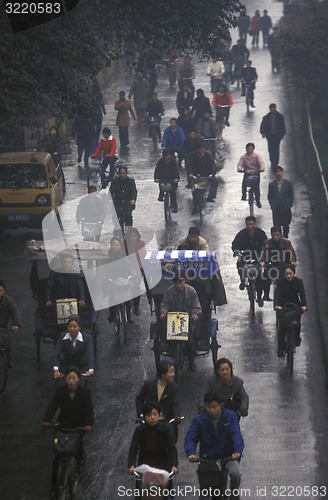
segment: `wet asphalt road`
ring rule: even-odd
[[[233,88],[234,105],[231,114],[231,127],[224,130],[225,152],[225,166],[221,173],[216,204],[207,207],[201,234],[208,240],[210,248],[217,251],[228,298],[228,305],[218,309],[220,356],[227,356],[233,361],[235,374],[242,377],[250,397],[250,415],[240,422],[245,441],[245,453],[241,464],[242,480],[242,498],[325,498],[323,491],[312,489],[309,496],[304,486],[327,486],[326,472],[328,468],[326,449],[328,444],[326,428],[328,413],[325,370],[318,323],[310,251],[307,241],[305,222],[311,210],[306,189],[295,162],[289,94],[291,90],[282,75],[272,75],[268,50],[261,48],[251,50],[251,57],[259,75],[255,98],[256,109],[248,114],[239,90]],[[246,293],[238,291],[238,278],[230,249],[231,242],[247,214],[247,205],[240,201],[241,176],[236,172],[236,165],[247,141],[255,142],[257,152],[262,154],[268,167],[261,180],[263,209],[256,210],[257,224],[268,233],[272,223],[266,192],[268,183],[272,178],[266,144],[259,134],[260,121],[270,102],[276,102],[286,119],[287,135],[282,144],[280,162],[285,168],[285,176],[294,182],[296,197],[290,237],[299,257],[298,275],[304,279],[310,310],[303,318],[303,342],[296,354],[294,373],[290,378],[284,361],[276,357],[275,317],[270,303],[257,310],[255,324],[250,322]],[[1,275],[8,284],[8,292],[20,306],[24,322],[24,329],[13,336],[15,369],[10,370],[7,390],[0,398],[0,499],[5,500],[44,500],[48,496],[51,468],[51,433],[40,429],[43,412],[54,388],[51,376],[51,347],[43,344],[41,365],[37,369],[33,334],[34,324],[34,304],[29,288],[28,276],[30,267],[24,256],[25,240],[41,235],[21,230],[6,233],[7,237],[1,248]],[[154,375],[154,363],[149,336],[150,313],[147,299],[142,297],[142,314],[129,329],[128,345],[119,345],[104,311],[100,313],[99,324],[101,330],[95,378],[91,383],[96,419],[94,431],[86,440],[87,467],[80,481],[77,499],[85,500],[129,498],[128,494],[119,497],[118,486],[133,487],[133,481],[126,473],[127,451],[134,427],[134,397],[145,377]],[[154,230],[160,246],[175,245],[191,225],[198,224],[197,218],[191,217],[191,193],[184,188],[184,174],[178,192],[179,211],[170,225],[165,225],[161,206],[157,201],[157,189],[152,180],[154,167],[159,154],[153,154],[146,128],[133,123],[130,129],[130,154],[122,159],[130,168],[130,175],[137,179],[138,201],[134,222],[137,227],[147,226]],[[186,462],[183,451],[183,437],[203,395],[207,377],[212,374],[211,358],[197,360],[198,373],[183,372],[180,380],[182,412],[187,417],[181,427],[178,445],[181,471],[176,480],[176,486],[197,485],[195,467]],[[68,188],[67,200],[84,194],[86,172],[77,168],[75,147],[74,143],[65,168]],[[102,123],[116,131],[113,103],[121,89],[128,90],[131,82],[122,71],[105,95],[107,115]],[[160,77],[157,90],[166,108],[162,128],[167,124],[169,117],[176,115],[175,104],[176,89],[170,91],[164,72]],[[210,88],[205,63],[199,63],[194,86],[203,88],[208,97]],[[261,2],[276,22],[282,13],[282,3],[269,0]],[[255,1],[248,1],[250,15],[259,5]],[[178,498],[198,498],[190,494]]]

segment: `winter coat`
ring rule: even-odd
[[[245,228],[238,232],[234,239],[232,243],[232,250],[235,251],[249,251],[251,255],[253,260],[259,261],[262,249],[263,242],[267,240],[267,236],[265,232],[261,228],[256,227],[252,236]]]
[[[116,103],[115,104],[114,109],[118,111],[116,119],[116,125],[120,127],[128,127],[130,124],[129,111],[134,120],[136,120],[136,116],[133,108],[131,103],[129,99],[125,99],[123,100],[119,99],[114,102]]]
[[[158,379],[145,381],[135,400],[136,404],[137,416],[141,414],[143,406],[146,402],[158,402],[161,408],[161,413],[164,415],[166,420],[168,421],[174,418],[180,417],[180,405],[178,399],[178,385],[174,382],[167,382],[161,397],[159,401],[157,391]]]
[[[134,105],[134,106],[137,110],[142,109],[146,109],[147,105],[147,98],[149,90],[149,83],[147,79],[143,77],[140,81],[138,78],[133,81],[128,97],[129,100],[133,95]]]
[[[307,302],[303,280],[295,276],[292,281],[288,281],[284,278],[278,280],[277,285],[275,290],[274,301],[274,306],[284,306],[288,303],[294,303],[300,307],[307,306]]]
[[[235,412],[241,409],[248,410],[249,404],[249,397],[243,385],[243,380],[235,375],[232,375],[230,381],[226,382],[219,379],[219,378],[216,374],[208,379],[208,392],[215,393],[221,393],[222,390],[226,390],[228,399],[224,402],[224,406],[229,409]]]
[[[175,179],[180,179],[180,174],[177,160],[175,158],[167,159],[163,157],[158,160],[154,173],[154,180],[159,179],[159,180],[172,181]]]
[[[66,298],[77,298],[78,301],[82,300],[85,301],[85,292],[83,282],[81,275],[78,271],[74,270],[70,273],[64,272],[60,268],[57,272],[51,271],[48,279],[47,296],[47,300],[53,302],[57,299]]]
[[[272,113],[270,112],[263,117],[260,127],[260,131],[261,135],[265,137],[270,139],[273,136],[277,136],[280,140],[285,136],[286,132],[284,117],[282,114],[275,110],[274,114],[276,117],[276,134],[272,134],[271,119]]]
[[[180,312],[187,312],[190,316],[194,314],[201,314],[201,307],[197,293],[192,286],[186,284],[184,288],[185,294],[183,309],[185,309]],[[166,314],[169,312],[175,312],[177,307],[178,299],[178,292],[174,284],[167,289],[161,304],[160,314]]]
[[[282,214],[287,212],[293,206],[294,200],[294,193],[293,186],[291,182],[283,178],[282,183],[281,190],[279,191],[277,179],[269,183],[268,194],[268,200],[272,211],[277,211]]]
[[[116,139],[111,136],[107,139],[101,139],[97,147],[92,156],[95,157],[99,156],[103,151],[103,157],[112,157],[115,155],[116,149]]]
[[[71,397],[67,386],[66,385],[57,389],[45,412],[43,419],[44,422],[51,422],[55,415],[57,410],[60,410],[58,418],[58,422],[74,427],[93,426],[94,419],[92,402],[90,392],[88,389],[78,386],[75,391],[75,395],[73,399]]]
[[[22,327],[20,312],[17,305],[11,297],[5,294],[0,300],[0,328],[7,328],[10,321],[12,326],[17,326]]]
[[[183,131],[181,127],[177,126],[174,132],[169,125],[164,131],[162,141],[162,146],[165,148],[170,148],[174,149],[178,148],[182,148],[183,144],[185,140],[185,136]]]
[[[71,366],[76,366],[83,372],[94,368],[94,357],[93,338],[87,334],[81,333],[82,340],[76,340],[76,345],[74,347],[68,333],[64,331],[61,335],[53,351],[52,358],[53,367],[60,367],[61,370]]]

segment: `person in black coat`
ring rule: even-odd
[[[201,119],[203,118],[204,112],[209,112],[212,117],[213,112],[211,105],[210,100],[209,98],[205,96],[204,91],[203,89],[197,89],[196,94],[197,97],[194,99],[191,110],[191,116],[192,114],[195,122],[196,123]]]
[[[43,419],[42,426],[46,428],[50,427],[51,423],[57,411],[59,410],[57,422],[61,424],[65,428],[83,427],[85,432],[91,432],[94,422],[94,417],[93,406],[89,390],[78,385],[80,380],[80,373],[78,368],[72,366],[67,369],[65,373],[65,377],[66,385],[57,389],[46,410]],[[78,464],[78,470],[82,470],[84,463],[83,439],[84,433],[81,433],[81,438],[79,448],[77,452],[76,457]],[[55,487],[59,457],[56,455],[53,463],[52,480],[52,486]]]
[[[183,110],[188,107],[188,110],[192,107],[193,103],[193,95],[187,84],[183,86],[182,90],[178,90],[176,101],[176,105],[179,115],[183,114]]]
[[[47,290],[46,294],[47,298],[46,305],[49,306],[57,301],[57,299],[68,298],[76,298],[79,305],[83,307],[85,304],[85,291],[82,278],[79,272],[73,268],[74,259],[72,254],[68,253],[62,253],[60,258],[61,262],[61,268],[56,271],[51,271],[48,279]]]
[[[272,168],[276,167],[279,163],[280,149],[280,143],[286,133],[285,123],[283,115],[277,111],[277,106],[273,102],[269,107],[270,112],[263,117],[260,127],[260,132],[263,138],[266,138],[268,143],[268,149]]]
[[[136,428],[133,435],[129,450],[128,459],[128,473],[133,474],[135,466],[143,464],[170,472],[178,473],[178,461],[177,450],[172,437],[168,424],[164,422],[160,422],[160,407],[157,403],[149,402],[143,406],[142,411],[145,422]]]
[[[154,175],[154,181],[159,183],[159,194],[158,201],[164,201],[164,194],[160,187],[160,182],[171,183],[170,201],[172,212],[175,213],[178,211],[177,203],[177,199],[176,192],[180,178],[179,166],[174,154],[173,150],[167,149],[163,151],[163,156],[158,161],[155,168]]]
[[[135,208],[136,201],[137,197],[137,191],[135,181],[134,179],[128,176],[127,167],[121,165],[118,170],[118,176],[113,179],[111,183],[109,193],[113,201],[116,212],[119,214],[122,209],[126,210],[125,211],[125,223],[128,227],[133,225],[132,212]]]
[[[89,158],[97,146],[96,137],[96,127],[92,119],[86,116],[78,115],[73,125],[72,132],[73,138],[76,134],[76,141],[78,157],[77,161],[80,165],[84,152],[84,158],[83,160],[85,169],[89,167]],[[95,147],[93,147],[93,142],[95,143]]]
[[[91,336],[83,333],[81,333],[81,319],[77,316],[72,316],[68,319],[66,330],[60,337],[54,348],[52,357],[54,374],[54,378],[59,378],[68,367],[73,365],[77,367],[81,372],[85,372],[87,376],[93,375],[94,369],[94,357],[93,340]]]
[[[294,201],[294,193],[293,186],[291,182],[283,178],[284,172],[284,168],[278,165],[274,170],[274,172],[276,179],[269,183],[268,192],[268,200],[272,211],[273,223],[274,226],[279,227],[283,229],[283,237],[288,239],[289,227],[292,217],[291,207],[292,208]]]
[[[240,74],[240,78],[242,82],[242,96],[245,96],[246,85],[250,85],[250,94],[251,104],[250,102],[251,107],[255,107],[254,102],[254,91],[256,86],[256,82],[258,78],[256,68],[252,67],[252,61],[248,60],[246,63],[246,66],[243,67]]]
[[[305,290],[303,280],[295,276],[295,268],[289,264],[284,267],[284,277],[278,280],[274,296],[274,309],[278,312],[279,316],[278,345],[278,357],[283,357],[285,345],[284,340],[286,328],[287,324],[294,320],[298,322],[299,325],[296,331],[296,337],[295,342],[298,347],[301,343],[300,331],[301,329],[301,314],[308,310]],[[283,308],[289,303],[295,304],[299,308],[299,312]]]
[[[139,417],[142,413],[142,408],[146,402],[158,402],[161,410],[160,420],[168,423],[172,418],[177,420],[169,426],[172,431],[175,444],[178,438],[178,431],[176,425],[180,423],[180,405],[178,399],[178,386],[174,381],[175,372],[174,371],[174,364],[167,360],[161,360],[157,368],[157,379],[146,380],[143,385],[135,400],[137,413]]]

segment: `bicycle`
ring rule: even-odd
[[[118,339],[120,339],[120,332],[123,337],[124,346],[127,342],[127,326],[128,322],[127,306],[126,302],[128,302],[124,296],[133,285],[131,281],[132,277],[130,275],[127,279],[122,277],[115,279],[116,280],[109,279],[109,282],[112,283],[112,288],[116,287],[115,288],[117,297],[122,300],[119,304],[115,305],[115,310],[112,322],[109,315],[108,319],[109,321],[113,323],[113,327]]]
[[[204,210],[206,203],[206,192],[209,187],[209,177],[200,177],[192,176],[192,192],[193,196],[194,204],[197,208],[201,224],[203,221],[204,214]]]
[[[284,337],[285,350],[286,357],[288,370],[291,376],[293,374],[294,364],[294,354],[295,354],[297,345],[296,340],[299,331],[300,325],[300,314],[301,316],[300,308],[295,304],[290,302],[285,304],[282,310],[282,315],[280,316],[279,327],[278,335],[282,336],[283,333]],[[278,356],[280,354],[278,348]]]
[[[161,180],[159,182],[160,194],[163,195],[164,207],[164,215],[166,223],[168,223],[171,219],[172,207],[171,203],[172,205],[171,195],[173,187],[172,184],[173,181],[169,181]],[[173,207],[173,212],[176,213],[177,211],[177,207]]]
[[[219,150],[219,149],[223,149],[224,145],[222,139],[222,131],[220,131],[220,137],[206,138],[203,137],[202,140],[204,143],[206,151],[207,150],[212,154],[213,158],[215,164],[217,169],[220,170],[222,167],[223,156],[220,155]],[[219,143],[221,143],[220,147]]]
[[[57,460],[57,468],[54,489],[52,498],[59,500],[64,500],[69,498],[73,499],[76,490],[79,471],[76,457],[81,441],[84,430],[84,427],[68,428],[62,427],[60,423],[49,426],[54,428],[54,439],[53,441],[55,457],[55,464]]]
[[[154,151],[157,151],[158,147],[158,139],[160,132],[159,126],[160,122],[161,115],[157,115],[159,116],[148,116],[148,124],[150,131],[150,135],[152,140],[153,148]]]
[[[255,194],[255,185],[258,181],[258,175],[247,175],[244,181],[246,185],[246,189],[249,208],[250,214],[250,216],[254,216],[254,208],[255,202],[254,204]]]
[[[4,347],[2,347],[2,344],[5,345],[9,344],[11,337],[10,338],[10,333],[7,328],[0,328],[0,394],[4,392],[5,389],[7,384],[8,368],[7,360],[6,351]]]
[[[229,105],[217,105],[216,108],[216,123],[218,124],[219,132],[219,139],[222,140],[222,133],[226,123],[229,109]]]
[[[246,84],[245,82],[245,101],[246,105],[247,113],[249,113],[249,109],[252,104],[254,97],[252,86],[253,82],[249,84]]]
[[[224,466],[233,458],[229,457],[218,459],[209,459],[204,457],[197,460],[198,467],[197,468],[197,472],[199,484],[199,488],[201,492],[201,500],[214,500],[216,499],[227,500],[231,497],[225,493],[229,492],[227,488],[228,482],[228,473]]]
[[[98,191],[102,189],[106,189],[116,174],[118,165],[120,165],[116,156],[115,156],[113,161],[115,169],[114,176],[111,172],[111,165],[109,162],[107,165],[101,176],[101,167],[103,160],[101,160],[97,167],[90,168],[88,173],[87,180],[87,185],[88,189],[91,185],[96,186]]]
[[[256,280],[258,277],[258,265],[255,260],[250,260],[244,263],[243,270],[243,277],[245,284],[250,305],[250,312],[252,323],[255,319],[255,312],[256,292],[257,294],[256,287]],[[235,256],[238,256],[238,258],[243,258],[243,252],[236,252]]]

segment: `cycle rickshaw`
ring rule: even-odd
[[[218,320],[212,317],[212,311],[216,312],[216,307],[227,304],[225,290],[215,252],[185,250],[149,251],[144,259],[144,267],[148,280],[151,309],[151,313],[156,312],[156,322],[152,323],[150,329],[150,336],[153,341],[153,349],[156,367],[162,357],[172,357],[175,361],[176,380],[183,365],[186,352],[186,341],[188,341],[188,315],[181,311],[168,314],[168,322],[167,332],[163,331],[159,317],[161,302],[166,291],[173,283],[174,276],[181,271],[186,278],[188,284],[194,287],[197,292],[202,309],[202,314],[200,320],[200,325],[193,343],[196,357],[207,357],[211,351],[214,367],[217,360],[217,352],[220,346],[217,339]],[[162,276],[160,280],[155,286],[151,288],[151,267],[158,265],[159,260],[161,264]]]
[[[89,334],[93,337],[95,357],[97,353],[97,337],[98,333],[97,322],[97,313],[94,309],[87,285],[81,267],[81,260],[85,260],[89,261],[107,258],[107,250],[102,252],[100,243],[84,241],[79,243],[79,264],[86,297],[86,304],[84,308],[78,306],[76,297],[67,297],[56,300],[56,304],[52,307],[46,306],[46,295],[50,270],[44,243],[43,241],[32,240],[27,242],[25,250],[26,260],[31,262],[30,281],[31,290],[36,303],[34,314],[35,322],[35,327],[34,334],[36,342],[37,360],[39,366],[40,360],[41,343],[55,344],[64,330],[68,319],[73,314],[78,314],[81,319],[84,332]],[[53,268],[53,261],[50,266]],[[96,245],[99,250],[95,249]]]

